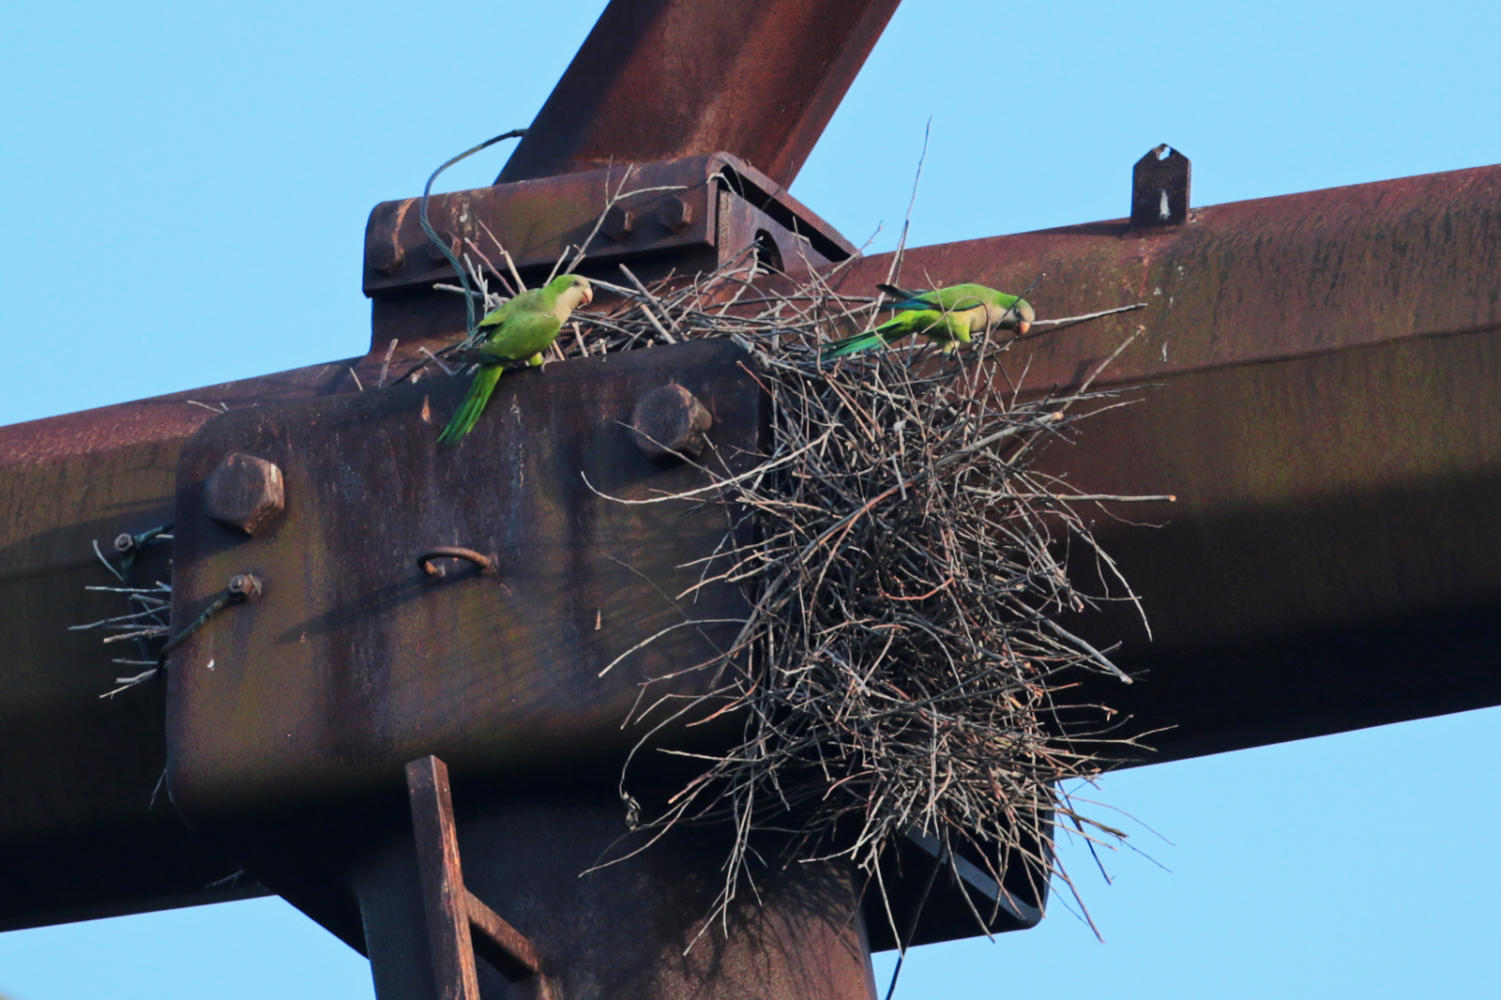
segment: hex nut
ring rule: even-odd
[[[253,602],[259,599],[263,591],[263,586],[259,577],[251,573],[240,573],[235,575],[229,580],[228,589],[233,596],[245,602]]]
[[[601,225],[600,230],[602,234],[612,241],[618,243],[623,241],[632,233],[635,223],[635,211],[619,205],[614,205],[609,208]]]
[[[367,247],[366,256],[367,264],[374,270],[387,276],[393,276],[403,269],[406,261],[405,249],[393,239],[374,242]]]
[[[687,389],[675,382],[644,393],[638,400],[632,415],[633,440],[645,454],[654,459],[684,456],[697,457],[708,443],[705,433],[713,424],[712,416],[706,407]]]
[[[241,452],[235,452],[226,456],[208,477],[205,486],[205,506],[210,519],[227,529],[254,536],[270,527],[281,515],[285,507],[285,492],[282,472],[276,464]]]
[[[665,201],[658,213],[658,221],[671,232],[680,233],[689,227],[692,221],[692,205],[680,196],[672,196]]]

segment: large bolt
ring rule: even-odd
[[[635,212],[620,205],[614,205],[609,208],[600,227],[601,233],[613,242],[623,242],[633,231],[635,220]]]
[[[674,233],[679,233],[685,230],[692,222],[692,205],[680,196],[670,196],[658,211],[658,219],[663,226]]]
[[[266,529],[279,518],[285,507],[285,496],[282,472],[276,464],[244,453],[234,452],[225,457],[209,476],[205,485],[205,505],[210,518],[225,528],[253,536]]]
[[[371,268],[388,276],[393,276],[405,266],[405,250],[394,237],[390,239],[377,241],[367,246],[366,259]]]
[[[650,457],[680,456],[697,457],[707,444],[705,433],[712,425],[712,415],[694,395],[681,385],[671,383],[645,393],[639,398],[632,414],[633,438],[640,449]]]

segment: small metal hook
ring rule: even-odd
[[[434,559],[447,558],[465,560],[478,567],[481,575],[495,575],[497,558],[493,556],[487,556],[471,549],[454,546],[438,546],[420,553],[417,557],[417,565],[425,575],[431,578],[440,578],[446,575],[445,569],[435,563]]]

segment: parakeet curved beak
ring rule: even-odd
[[[1026,336],[1036,318],[1034,308],[1025,300],[1018,300],[1013,306],[1011,311],[1017,318],[1017,336]]]
[[[594,297],[591,285],[585,284],[582,293],[582,303],[586,305],[591,303]]]

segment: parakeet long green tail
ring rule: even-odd
[[[944,345],[945,353],[949,353],[960,342],[969,342],[969,323],[930,309],[901,313],[872,330],[831,342],[822,349],[821,357],[826,360],[840,357],[892,342],[916,333],[921,333]]]
[[[544,364],[544,355],[576,307],[592,301],[592,288],[582,276],[567,274],[556,278],[543,287],[524,291],[487,313],[476,325],[475,333],[484,337],[477,351],[491,362],[480,367],[457,411],[439,434],[438,443],[444,445],[456,443],[468,434],[478,422],[500,378],[503,362],[528,361],[535,366]]]
[[[870,330],[853,336],[830,342],[822,348],[821,357],[826,360],[865,350],[883,344],[884,340],[876,330]]]
[[[497,385],[503,370],[500,365],[487,365],[479,368],[473,378],[469,388],[458,409],[439,435],[438,440],[439,445],[453,443],[468,434],[477,423]]]

